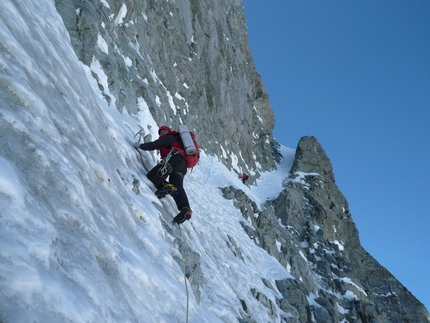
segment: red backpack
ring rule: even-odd
[[[196,166],[199,161],[199,149],[197,141],[195,140],[195,136],[193,132],[190,132],[191,137],[193,140],[194,145],[196,149],[196,153],[191,155],[186,155],[188,154],[184,153],[184,157],[187,163],[187,168],[192,168]]]
[[[175,135],[178,139],[178,143],[173,143],[172,146],[174,149],[174,153],[177,153],[183,156],[186,161],[187,165],[188,166],[186,167],[191,169],[196,166],[199,161],[199,149],[197,141],[195,140],[195,136],[193,132],[189,132],[194,144],[196,152],[195,154],[187,155],[179,132],[175,131],[171,131],[167,134],[170,135]]]

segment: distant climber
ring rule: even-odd
[[[242,181],[243,184],[246,184],[247,179],[248,181],[249,176],[245,173],[243,173],[240,177]]]
[[[155,193],[158,198],[162,198],[170,194],[174,199],[178,209],[180,211],[173,220],[174,223],[180,224],[191,218],[192,214],[187,196],[183,186],[184,177],[187,172],[187,163],[182,153],[183,149],[178,132],[172,130],[167,126],[160,126],[158,132],[160,138],[152,142],[143,143],[137,142],[134,144],[135,148],[145,150],[160,150],[161,162],[148,172],[147,177],[154,185],[158,189]],[[165,181],[169,176],[169,182]]]

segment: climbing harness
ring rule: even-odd
[[[157,171],[157,175],[160,177],[164,177],[166,174],[170,174],[173,170],[173,168],[169,162],[170,158],[174,155],[174,148],[172,147],[170,151],[163,159],[161,164],[161,168]]]
[[[186,268],[185,257],[183,248],[184,242],[181,227],[179,224],[179,228],[181,240],[181,251],[183,263],[184,282],[185,284],[187,298],[186,311],[186,323],[188,323],[189,309],[189,294],[187,282],[186,272]]]

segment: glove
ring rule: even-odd
[[[139,148],[141,144],[140,142],[135,142],[134,145],[135,148],[138,149],[139,149]]]

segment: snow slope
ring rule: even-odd
[[[88,68],[79,62],[70,44],[68,35],[52,1],[4,0],[0,14],[0,243],[0,322],[185,322],[187,293],[181,268],[181,245],[177,240],[182,238],[192,250],[200,255],[201,280],[199,302],[190,287],[189,322],[234,322],[242,310],[241,300],[245,301],[254,318],[260,321],[270,321],[266,308],[251,295],[250,288],[260,290],[274,299],[277,293],[262,284],[262,278],[272,281],[292,276],[276,260],[261,249],[247,236],[240,224],[244,219],[232,202],[223,198],[219,188],[232,185],[243,190],[260,205],[267,199],[276,197],[291,166],[294,150],[282,147],[283,161],[277,171],[266,173],[250,188],[243,185],[235,172],[229,171],[209,152],[203,152],[200,164],[186,177],[185,184],[194,213],[192,220],[180,227],[168,224],[177,211],[171,197],[159,201],[154,195],[152,184],[146,179],[143,164],[153,167],[157,158],[155,153],[141,152],[143,160],[131,145],[140,125],[155,138],[157,125],[150,115],[145,102],[141,99],[141,114],[132,116],[121,114],[112,106],[108,106]],[[234,255],[228,245],[232,238],[241,247],[242,259]],[[95,62],[92,67],[94,72],[103,77]]]

